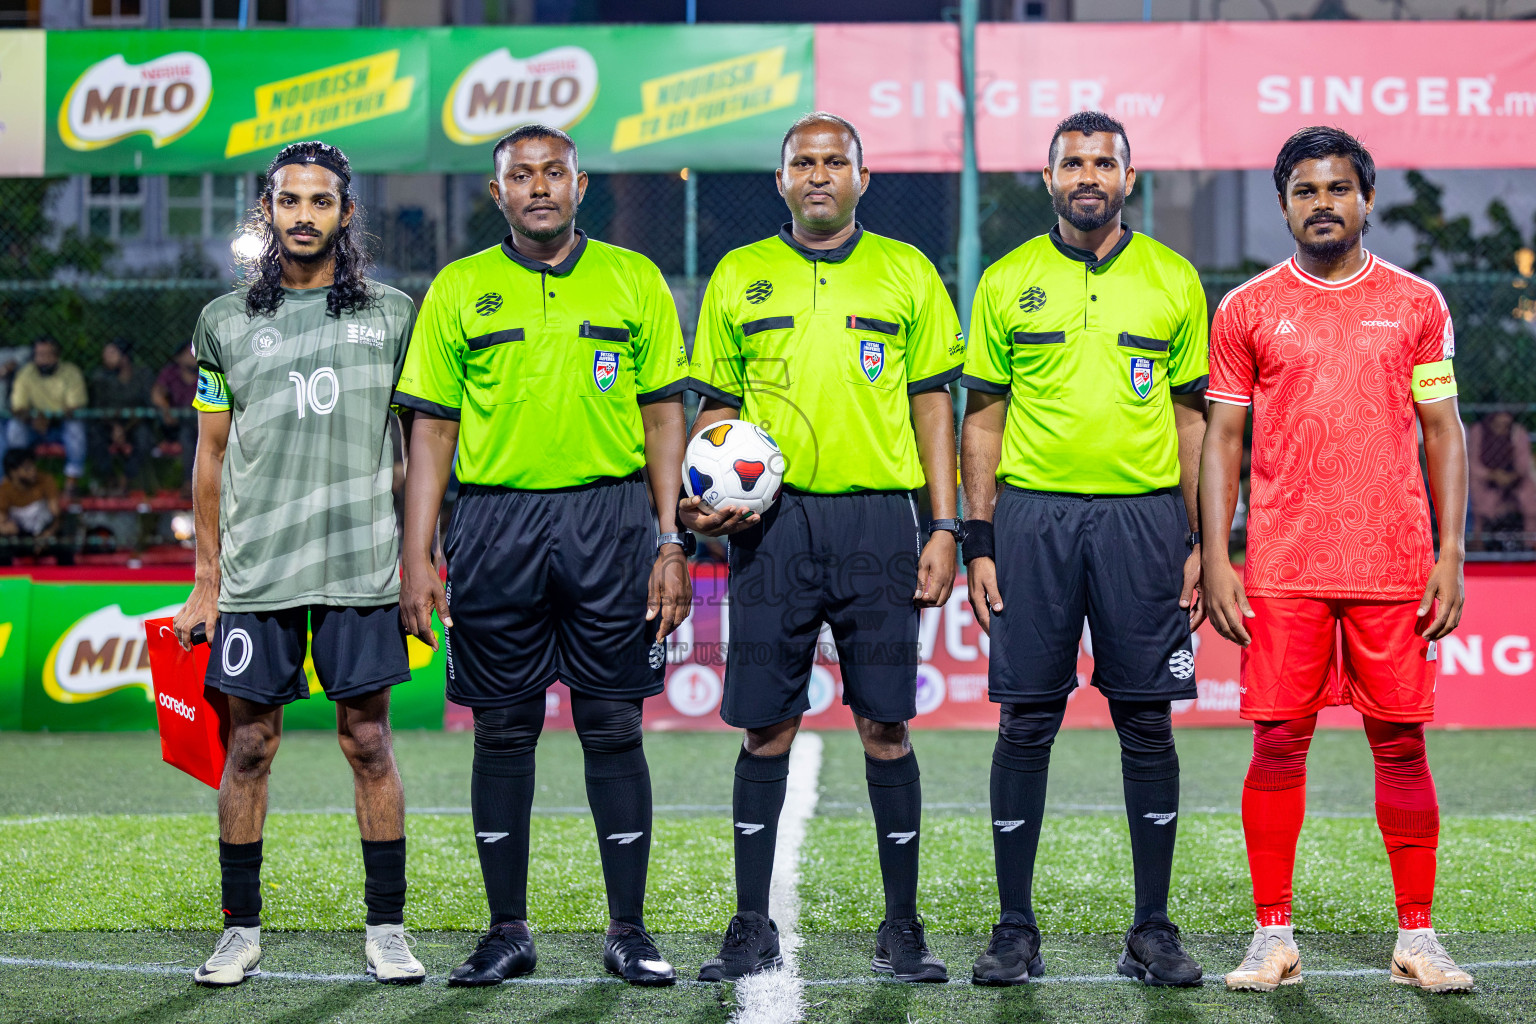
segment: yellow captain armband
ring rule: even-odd
[[[1430,402],[1456,396],[1458,392],[1452,361],[1447,359],[1432,363],[1416,365],[1413,369],[1411,389],[1413,400],[1417,402]]]
[[[195,409],[202,412],[218,412],[229,411],[231,407],[226,380],[222,374],[200,366],[197,391],[192,404]]]

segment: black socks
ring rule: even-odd
[[[1157,913],[1166,915],[1179,805],[1179,763],[1173,740],[1169,702],[1124,702],[1112,700],[1109,705],[1121,741],[1123,782],[1134,869],[1136,905],[1134,925],[1140,925]]]
[[[361,840],[365,879],[365,902],[367,909],[366,923],[370,925],[403,924],[403,911],[406,895],[406,839],[402,837],[394,840],[380,841]]]
[[[790,753],[770,757],[753,755],[741,748],[736,765],[733,799],[734,846],[738,912],[753,912],[767,917],[769,913],[769,897],[779,817],[785,800]]]
[[[1032,881],[1046,799],[1050,748],[1024,748],[1000,736],[994,751],[990,790],[995,867],[999,891],[1001,920],[1013,924],[1036,924],[1032,906]]]
[[[643,909],[652,827],[652,792],[648,766],[642,745],[616,752],[585,750],[586,794],[594,817],[610,915],[613,920],[643,927]]]
[[[912,918],[917,915],[917,889],[921,811],[921,793],[920,774],[914,751],[909,751],[897,759],[883,760],[865,755],[867,784],[877,835],[877,846],[886,899],[886,920]]]
[[[262,860],[262,840],[244,844],[227,843],[221,839],[219,844],[224,922],[225,927],[259,927],[262,902],[260,890],[260,871]]]
[[[471,806],[478,853],[490,912],[491,926],[527,917],[527,887],[530,817],[535,785],[535,758],[533,753],[512,753],[484,748],[476,743],[471,782]]]

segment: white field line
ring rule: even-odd
[[[191,976],[192,966],[175,966],[164,964],[122,964],[89,961],[0,956],[0,967],[9,967],[160,976]],[[301,982],[336,983],[373,982],[367,974],[328,974],[278,971],[262,971],[254,978]],[[521,977],[504,982],[503,986],[540,986],[569,987],[597,984],[622,984],[621,980],[611,976],[581,977]],[[1136,984],[1132,980],[1116,974],[1048,976],[1032,979],[1031,984]],[[899,983],[880,976],[804,980],[801,984],[807,987],[857,986]],[[1388,969],[1305,970],[1306,978],[1350,978],[1389,975]],[[1505,960],[1463,963],[1462,968],[1475,971],[1536,968],[1536,960]],[[713,987],[712,983],[678,979],[678,987]],[[1215,988],[1222,983],[1219,976],[1206,977],[1205,984]],[[969,979],[950,979],[948,985],[969,985]],[[428,985],[445,985],[445,978],[428,978]],[[737,985],[738,1005],[741,1000],[742,982]]]
[[[797,736],[791,751],[784,806],[779,819],[773,873],[770,888],[770,916],[779,924],[783,968],[746,977],[735,985],[735,1009],[731,1018],[732,1024],[787,1024],[803,1020],[806,1007],[803,981],[799,972],[797,952],[803,941],[797,926],[801,903],[798,891],[800,851],[806,836],[807,825],[817,806],[823,743],[821,735],[808,731]]]

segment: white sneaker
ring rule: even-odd
[[[381,983],[396,984],[418,984],[426,979],[426,971],[408,948],[411,941],[402,924],[367,925],[365,947],[367,962],[367,973]]]
[[[194,971],[194,981],[201,985],[217,987],[238,985],[246,978],[260,973],[258,967],[262,955],[260,945],[260,926],[242,927],[235,926],[224,930],[214,951],[205,963]]]
[[[1225,976],[1228,990],[1272,991],[1279,986],[1297,984],[1303,981],[1298,952],[1292,926],[1258,926],[1244,959],[1237,969]]]
[[[1391,980],[1396,983],[1419,987],[1435,993],[1472,991],[1474,984],[1473,976],[1457,966],[1440,943],[1433,928],[1405,930],[1400,929],[1391,964]]]

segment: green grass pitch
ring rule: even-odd
[[[810,1021],[908,1024],[1034,1021],[1243,1022],[1536,1023],[1536,735],[1520,732],[1432,732],[1429,747],[1444,816],[1435,921],[1454,956],[1479,968],[1476,994],[1438,998],[1390,984],[1384,973],[1394,928],[1387,861],[1374,822],[1370,755],[1360,733],[1320,733],[1310,758],[1309,813],[1298,860],[1297,921],[1307,983],[1269,996],[1228,994],[1218,980],[1240,958],[1252,923],[1238,802],[1249,742],[1246,731],[1188,730],[1178,736],[1185,779],[1171,912],[1209,978],[1198,990],[1149,990],[1112,976],[1132,892],[1114,735],[1067,731],[1057,742],[1036,886],[1048,974],[1043,983],[1003,991],[964,984],[996,913],[986,795],[992,737],[982,733],[917,733],[925,796],[921,901],[933,948],[948,961],[955,984],[915,988],[873,979],[868,964],[882,902],[860,750],[852,733],[826,734],[816,816],[809,823],[800,861],[800,960]],[[432,980],[413,990],[361,981],[362,870],[346,766],[331,736],[300,732],[285,737],[276,763],[266,838],[263,976],[230,991],[199,990],[187,976],[211,947],[219,906],[213,792],[160,763],[153,735],[7,735],[0,736],[0,1023],[23,1022],[468,1022],[729,1021],[738,1008],[732,987],[684,984],[667,991],[634,991],[604,978],[599,959],[604,897],[575,738],[551,733],[541,742],[530,899],[541,962],[533,980],[486,990],[447,990],[440,979],[470,951],[486,916],[468,815],[469,736],[411,732],[395,737],[407,791],[411,891],[406,916]],[[647,922],[685,979],[713,952],[733,906],[729,804],[736,735],[653,734],[647,741],[657,805]]]

